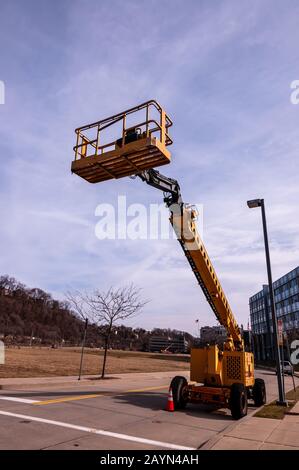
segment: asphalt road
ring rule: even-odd
[[[235,423],[227,410],[214,410],[191,404],[183,411],[172,413],[165,411],[168,387],[172,377],[179,374],[177,372],[130,374],[120,377],[110,378],[104,381],[85,381],[79,384],[75,383],[66,387],[35,388],[30,390],[4,390],[0,392],[0,449],[103,449],[107,450],[124,449],[196,449],[202,447],[219,433]],[[261,377],[266,381],[268,402],[277,396],[277,383],[275,373],[268,371],[257,371],[256,376]],[[292,378],[286,377],[286,389],[292,389]],[[253,413],[256,409],[251,405],[248,413]],[[180,375],[188,376],[185,370]],[[299,384],[298,378],[295,384]]]

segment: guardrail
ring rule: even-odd
[[[80,127],[75,130],[77,137],[76,144],[73,148],[75,153],[75,160],[103,154],[107,151],[122,147],[131,141],[154,136],[160,141],[162,145],[167,146],[172,144],[172,140],[169,134],[169,129],[173,123],[158,102],[154,100],[150,100],[137,106],[99,121]],[[120,122],[122,130],[118,138],[113,140],[109,140],[108,128],[111,131],[111,127]],[[127,127],[127,120],[128,116],[141,111],[145,112],[143,119],[139,122],[136,117],[136,123]],[[158,120],[151,117],[154,108],[158,114]]]

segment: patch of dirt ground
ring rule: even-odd
[[[36,377],[77,375],[79,371],[81,348],[67,348],[55,349],[44,347],[24,347],[18,348],[10,347],[5,349],[5,364],[0,365],[0,378],[23,377]],[[186,355],[165,354],[110,350],[108,353],[106,372],[111,374],[135,372],[152,372],[182,370],[189,370],[190,357]],[[103,358],[103,351],[95,349],[85,349],[83,368],[82,374],[99,374],[101,370]]]

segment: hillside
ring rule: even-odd
[[[70,309],[67,302],[53,299],[51,295],[38,288],[29,288],[15,279],[4,274],[0,279],[0,337],[4,338],[5,344],[37,344],[58,346],[62,345],[75,346],[81,344],[84,324]],[[144,351],[148,349],[150,335],[156,335],[174,338],[178,337],[181,333],[175,330],[167,329],[155,329],[150,332],[140,328],[133,329],[122,325],[117,325],[111,341],[111,347],[121,349],[132,349]],[[91,324],[88,329],[86,344],[91,347],[102,347],[104,342],[101,336],[101,327]],[[186,334],[186,338],[192,340],[191,335]]]

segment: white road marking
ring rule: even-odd
[[[33,404],[38,402],[35,400],[20,398],[16,397],[12,397],[0,395],[0,400],[4,400],[8,401],[24,403],[29,404]]]
[[[25,415],[2,411],[0,411],[0,415],[8,416],[43,423],[62,427],[104,436],[110,437],[118,439],[136,442],[149,445],[154,446],[171,449],[184,450],[196,450],[195,448],[187,447],[174,444],[132,436],[103,430],[91,428],[75,425],[68,423],[40,418],[38,417]]]

